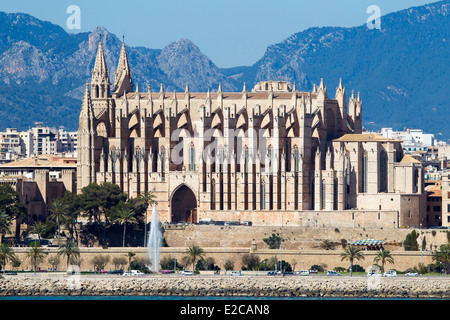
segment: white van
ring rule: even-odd
[[[138,270],[129,270],[131,271],[126,271],[122,274],[125,276],[140,276],[145,274]]]

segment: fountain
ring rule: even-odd
[[[159,259],[160,247],[162,238],[162,234],[159,225],[159,221],[157,212],[155,204],[153,208],[150,231],[148,235],[148,240],[147,244],[148,256],[150,260],[150,267],[152,272],[159,272]]]

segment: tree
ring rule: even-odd
[[[183,258],[184,263],[188,264],[191,263],[192,263],[192,268],[194,272],[194,270],[196,261],[199,259],[203,259],[203,258],[205,254],[204,250],[198,246],[192,245],[186,249],[185,255],[186,254]]]
[[[5,272],[6,264],[9,260],[11,263],[16,260],[16,257],[14,251],[10,245],[6,243],[2,243],[0,246],[0,265],[2,268],[3,272]]]
[[[81,194],[79,195],[80,199],[80,209],[84,210],[84,215],[92,219],[97,222],[101,222],[102,215],[107,223],[108,221],[108,217],[106,213],[120,202],[125,202],[127,199],[127,195],[121,192],[120,188],[118,185],[106,182],[107,183],[100,184],[92,183],[83,188]]]
[[[252,254],[244,254],[242,257],[242,262],[243,268],[245,268],[247,270],[258,270],[260,265],[260,258],[258,255]]]
[[[419,233],[418,233],[414,230],[409,234],[407,234],[405,239],[404,241],[404,245],[405,251],[418,251],[419,247],[417,241],[418,236],[419,238]]]
[[[70,217],[67,213],[67,206],[63,200],[59,198],[53,201],[49,210],[51,213],[48,218],[56,222],[58,226],[57,232],[58,246],[60,245],[60,235],[61,223],[64,223]]]
[[[231,259],[227,259],[224,264],[224,268],[226,271],[233,270],[234,268],[234,261]]]
[[[26,257],[30,259],[34,268],[35,273],[37,269],[37,265],[42,262],[47,254],[38,242],[32,242],[30,245],[30,249],[26,252]]]
[[[45,223],[41,221],[37,221],[32,225],[30,229],[30,233],[39,235],[38,236],[39,243],[41,241],[41,237],[44,232],[46,231],[48,226]]]
[[[445,270],[446,274],[450,263],[450,244],[444,244],[440,246],[439,251],[435,252],[432,257],[433,261],[434,261],[438,262],[442,264]]]
[[[160,262],[161,269],[163,270],[167,270],[180,269],[181,267],[175,257],[167,256],[163,256]]]
[[[56,271],[58,266],[59,265],[61,261],[60,262],[60,257],[57,253],[56,255],[48,256],[47,261],[52,267],[53,270]]]
[[[4,212],[0,212],[0,236],[1,234],[0,240],[0,244],[3,240],[3,236],[7,234],[11,233],[10,224],[11,226],[11,218],[3,211]]]
[[[80,256],[80,251],[77,245],[74,243],[70,241],[69,241],[64,244],[65,245],[60,246],[59,250],[58,251],[58,256],[65,255],[67,259],[67,263],[66,265],[68,270],[70,260],[72,257],[79,258]]]
[[[23,203],[20,200],[18,192],[14,190],[12,186],[8,184],[0,184],[0,211],[8,215],[10,219],[19,218],[27,218],[28,214],[27,210]]]
[[[102,271],[108,263],[110,260],[110,256],[108,255],[100,255],[102,254],[95,256],[91,259],[91,263],[93,264],[94,268],[94,270],[98,271]]]
[[[131,263],[131,262],[133,258],[136,254],[135,253],[130,251],[130,252],[127,253],[128,261],[128,268],[130,271]]]
[[[386,262],[393,264],[394,262],[394,260],[389,250],[380,250],[377,254],[374,259],[374,263],[382,262],[381,263],[381,272],[384,272],[384,267]]]
[[[352,245],[348,245],[341,254],[341,261],[345,260],[349,260],[350,264],[350,276],[352,276],[353,265],[353,261],[356,259],[360,260],[364,260],[365,258],[363,254],[362,255],[362,250]]]
[[[156,196],[152,192],[146,191],[138,195],[138,199],[144,204],[145,210],[145,214],[144,212],[145,217],[144,226],[144,246],[148,245],[147,244],[147,213],[149,206],[157,205]]]
[[[114,263],[115,270],[119,270],[117,269],[123,270],[125,265],[127,264],[127,258],[122,256],[118,257],[114,257],[112,260],[113,265]]]
[[[127,223],[134,224],[138,223],[137,222],[136,218],[134,217],[135,213],[132,209],[125,207],[122,206],[119,210],[118,215],[120,216],[113,221],[120,223],[118,224],[123,224],[123,247],[125,247],[126,231],[126,227]]]
[[[110,211],[115,212],[111,209],[116,207],[121,201],[125,202],[128,197],[125,193],[122,193],[118,185],[107,182],[100,184],[92,183],[83,188],[81,193],[79,196],[79,208],[83,211],[83,215],[87,217],[100,225],[103,231],[103,237],[102,235],[103,244],[105,244],[106,234],[106,229],[110,222]],[[100,223],[102,218],[104,219],[104,223]]]
[[[78,235],[76,227],[79,215],[80,215],[80,199],[77,194],[72,193],[68,191],[66,191],[62,199],[63,203],[65,204],[67,212],[67,218],[65,222],[70,236],[69,241],[75,241],[74,233],[76,233],[76,242],[78,242]]]

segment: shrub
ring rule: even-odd
[[[242,270],[258,270],[260,265],[260,258],[258,255],[252,254],[244,254],[242,257]]]
[[[365,270],[362,266],[358,265],[353,265],[352,268],[352,272],[365,272]],[[347,269],[350,270],[350,268]]]
[[[262,240],[269,246],[269,249],[279,249],[281,245],[282,241],[282,239],[278,234],[272,233],[273,234],[269,237]]]
[[[163,256],[160,261],[161,269],[166,270],[173,270],[174,268],[174,264],[176,269],[182,269],[182,266],[179,264],[178,259],[176,262],[174,257],[168,256]]]
[[[409,234],[407,234],[405,239],[404,244],[405,251],[418,251],[419,247],[418,242],[417,244],[417,239],[419,236],[419,234],[414,230]]]
[[[224,269],[228,271],[229,270],[233,270],[234,268],[234,261],[230,259],[227,259],[224,265]]]
[[[324,272],[324,267],[325,269],[326,265],[320,265],[314,264],[316,265],[312,265],[310,268],[310,270],[317,270],[319,272]]]
[[[91,263],[93,264],[94,268],[94,270],[99,271],[103,270],[110,260],[110,256],[108,255],[103,255],[99,254],[101,255],[95,256],[91,259]]]

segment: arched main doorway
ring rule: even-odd
[[[172,197],[171,202],[171,214],[172,222],[186,222],[197,223],[197,201],[195,195],[191,189],[185,185],[181,185],[181,186],[177,188]]]

